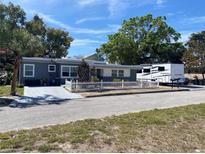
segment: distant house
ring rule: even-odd
[[[77,73],[78,67],[81,63],[81,61],[82,60],[69,58],[65,59],[54,59],[48,58],[28,57],[23,57],[22,62],[19,69],[19,83],[25,85],[58,85],[65,84],[65,80],[76,80],[78,79],[78,75]],[[128,65],[110,64],[100,61],[86,60],[86,61],[92,70],[91,72],[95,71],[95,76],[97,76],[100,80],[107,81],[111,81],[114,79],[121,79],[129,81],[136,81],[136,74],[142,67],[139,65]]]
[[[96,53],[94,54],[93,54],[84,58],[85,60],[89,60],[100,61],[105,61],[105,58],[104,58]]]

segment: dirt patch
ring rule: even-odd
[[[185,74],[185,77],[190,79],[193,80],[194,80],[197,75],[198,79],[203,79],[203,78],[202,74]]]

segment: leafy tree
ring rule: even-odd
[[[186,50],[185,46],[181,42],[179,43],[163,44],[161,45],[161,49],[159,53],[158,60],[159,58],[159,62],[164,63],[170,62],[171,63],[183,63],[182,59],[183,55]]]
[[[41,45],[41,43],[38,38],[34,36],[26,31],[25,26],[25,12],[19,7],[21,6],[15,6],[11,3],[9,3],[8,6],[1,4],[0,5],[1,12],[0,13],[0,25],[1,25],[0,29],[0,33],[2,36],[0,40],[0,47],[8,49],[11,54],[15,57],[13,64],[13,74],[11,88],[11,94],[14,95],[16,94],[16,82],[18,71],[22,56],[33,56],[37,54],[37,52],[42,51],[38,49]]]
[[[16,90],[16,81],[19,67],[21,60],[22,56],[42,56],[49,55],[49,57],[58,58],[63,57],[67,55],[67,51],[70,46],[71,41],[73,40],[69,35],[69,33],[62,30],[52,28],[48,28],[44,23],[42,19],[36,14],[31,21],[27,22],[25,17],[26,15],[24,11],[19,7],[21,6],[16,6],[11,3],[7,4],[9,5],[0,4],[0,48],[4,48],[8,49],[10,54],[11,54],[15,57],[12,64],[13,66],[13,74],[11,88],[11,94],[15,96]]]
[[[58,58],[65,57],[68,53],[68,48],[69,48],[71,43],[73,40],[73,38],[69,36],[69,33],[62,30],[57,29],[53,28],[49,28],[47,29],[46,38],[46,42],[45,40],[46,48],[46,52],[45,54],[49,55],[47,56],[54,58],[52,57]]]
[[[27,57],[37,56],[43,54],[39,51],[42,51],[42,46],[43,48],[41,41],[36,37],[29,33],[24,29],[22,29],[13,33],[13,38],[8,45],[9,49],[14,52],[15,56],[16,55],[14,63],[13,71],[13,75],[11,87],[11,94],[14,95],[15,95],[16,91],[16,82],[18,71],[20,65],[21,59],[24,56],[29,56]]]
[[[173,57],[175,62],[180,62],[181,56],[184,49],[183,45],[177,42],[180,37],[180,34],[176,32],[173,28],[167,25],[165,17],[161,17],[153,18],[151,14],[141,17],[137,17],[131,18],[127,21],[124,21],[121,27],[118,32],[112,35],[108,35],[108,42],[104,44],[98,49],[95,51],[99,54],[103,54],[107,57],[110,62],[117,62],[121,64],[133,64],[152,63],[167,62],[173,60],[169,56]]]
[[[82,60],[81,64],[78,66],[78,71],[79,81],[82,82],[86,82],[90,81],[90,70],[89,65],[84,61],[86,60]]]
[[[188,43],[187,41],[187,46],[188,48],[186,52],[184,53],[183,58],[185,65],[188,68],[199,68],[199,69],[202,74],[203,78],[203,82],[204,82],[205,76],[205,31],[204,31],[197,33],[193,33],[189,39]]]
[[[42,57],[43,56],[45,56],[53,58],[58,58],[65,57],[68,53],[68,48],[69,48],[71,43],[73,40],[71,36],[69,36],[69,33],[62,30],[53,28],[47,27],[41,18],[37,15],[35,15],[32,20],[26,23],[26,29],[32,34],[40,38],[44,46],[43,53]]]
[[[27,31],[35,36],[37,36],[43,40],[45,39],[46,35],[46,26],[42,19],[37,15],[35,15],[32,20],[26,23],[26,27]]]

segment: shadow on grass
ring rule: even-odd
[[[41,105],[59,105],[66,102],[71,99],[64,99],[60,98],[50,95],[45,95],[41,97],[31,97],[23,96],[16,99],[10,99],[4,98],[0,98],[0,102],[3,102],[1,103],[0,103],[0,107],[5,106],[13,107],[18,108],[25,108]]]

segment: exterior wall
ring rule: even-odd
[[[167,83],[171,82],[172,74],[171,68],[172,64],[153,64],[153,67],[159,67],[157,66],[164,67],[165,67],[165,71],[159,72],[152,75],[151,74],[151,78],[158,78],[159,83],[160,82]],[[154,73],[154,70],[153,71]]]
[[[23,59],[19,69],[19,80],[18,78],[19,83],[25,85],[25,81],[36,82],[38,79],[38,82],[41,82],[45,80],[47,81],[49,85],[55,81],[56,83],[56,79],[59,83],[60,84],[65,84],[65,80],[67,79],[70,80],[74,80],[78,78],[76,77],[61,78],[61,68],[63,65],[66,66],[80,66],[78,65],[82,62],[80,61],[65,61],[67,60],[57,61],[49,59],[38,59],[26,58],[28,59]],[[121,66],[108,67],[99,66],[101,67],[93,67],[96,69],[101,69],[102,71],[102,75],[101,79],[104,81],[113,81],[113,79],[118,79],[128,81],[136,81],[136,70],[132,70],[131,68],[125,68]],[[35,77],[24,77],[24,64],[31,64],[35,65],[34,76]],[[124,77],[112,77],[112,70],[123,70],[124,72]],[[48,66],[51,65],[56,65],[56,71],[54,72],[49,72],[48,70]]]
[[[48,82],[55,79],[60,77],[59,74],[60,74],[59,71],[59,64],[51,63],[46,63],[28,62],[24,62],[20,65],[19,76],[19,80],[20,84],[24,84],[26,80],[47,80]],[[24,77],[24,65],[27,64],[34,64],[35,66],[34,73],[34,77]],[[51,65],[49,64],[56,65],[56,72],[48,72],[48,65]]]
[[[103,69],[103,77],[112,77],[112,70],[124,70],[124,76],[125,78],[129,78],[130,76],[130,69],[121,68],[123,69],[119,68],[100,68],[98,69]]]
[[[136,81],[136,76],[137,70],[131,70],[130,73],[131,74],[130,77],[130,81]]]
[[[25,81],[28,80],[47,80],[48,82],[49,83],[53,81],[54,80],[60,80],[58,81],[62,84],[65,84],[65,80],[71,78],[61,78],[61,67],[62,65],[71,66],[77,66],[77,64],[67,64],[51,63],[34,62],[24,62],[20,65],[19,74],[19,83],[21,84],[25,84]],[[24,77],[24,64],[34,64],[35,66],[34,73],[34,77]],[[56,65],[56,72],[48,72],[48,65]]]
[[[113,79],[118,79],[128,81],[136,81],[136,78],[136,74],[135,77],[131,77],[131,70],[126,68],[106,68],[98,67],[95,69],[102,69],[103,71],[102,80],[105,81],[113,81]],[[112,70],[116,70],[120,71],[118,70],[123,70],[124,72],[124,77],[112,77]],[[134,78],[135,78],[134,80],[133,78]]]
[[[184,65],[182,64],[154,64],[150,66],[144,66],[143,69],[151,69],[150,73],[147,73],[142,71],[142,73],[137,73],[137,79],[146,79],[150,80],[153,79],[157,79],[159,82],[164,83],[170,83],[172,82],[171,79],[179,79],[177,78],[183,79],[179,82],[183,82],[184,78]],[[160,67],[164,67],[164,71],[159,71],[158,68]]]
[[[171,64],[171,71],[172,77],[173,79],[180,78],[184,78],[184,65],[180,64]]]

